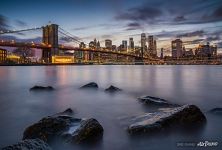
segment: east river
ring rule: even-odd
[[[102,140],[96,144],[90,146],[80,145],[75,149],[106,150],[163,150],[165,149],[174,150],[178,149],[180,142],[198,142],[211,141],[220,143],[217,147],[207,147],[204,149],[222,149],[222,123],[221,116],[205,113],[209,110],[216,107],[222,107],[222,66],[181,66],[116,66],[91,65],[87,66],[0,66],[0,147],[16,143],[22,139],[22,135],[25,128],[41,119],[43,117],[57,113],[69,108],[74,108],[74,117],[85,118],[96,118],[104,128],[104,132]],[[131,136],[127,133],[125,123],[121,118],[138,115],[158,109],[143,104],[137,100],[137,97],[148,95],[163,98],[177,104],[194,104],[198,106],[207,117],[207,123],[203,130],[196,133],[171,132],[163,135],[159,134],[155,134],[152,136]],[[35,85],[53,86],[56,90],[51,92],[30,92],[29,89]],[[99,86],[99,90],[96,91],[80,90],[79,87],[94,80]],[[123,91],[115,94],[104,93],[104,89],[111,85],[124,89]],[[188,144],[184,149],[196,149]]]

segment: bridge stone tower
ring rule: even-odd
[[[51,46],[51,48],[49,49],[43,49],[42,52],[42,59],[47,63],[51,63],[52,61],[52,56],[58,55],[59,54],[58,45],[58,25],[56,24],[49,24],[51,25],[44,26],[43,29],[43,35],[42,42],[47,45]]]

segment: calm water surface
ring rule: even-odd
[[[217,116],[206,113],[208,121],[206,127],[197,133],[172,133],[161,135],[155,135],[147,137],[132,137],[127,134],[125,122],[121,118],[129,116],[139,115],[145,112],[154,111],[154,108],[144,105],[137,101],[137,97],[145,95],[157,96],[178,104],[194,104],[200,107],[203,113],[215,107],[222,107],[222,66],[37,66],[33,67],[25,66],[12,66],[10,67],[0,67],[0,147],[15,143],[21,140],[24,129],[31,124],[39,120],[43,117],[49,115],[62,111],[69,107],[74,108],[76,117],[87,118],[92,117],[97,119],[102,125],[105,131],[101,142],[90,146],[80,146],[74,149],[117,150],[140,150],[189,149],[189,147],[181,148],[176,147],[177,142],[184,142],[215,141],[219,142],[219,146],[215,148],[203,148],[206,149],[222,149],[222,123],[221,116]],[[56,91],[50,92],[30,92],[29,88],[35,85],[50,85],[56,88]],[[84,91],[77,89],[82,85],[92,81],[97,82],[100,87],[98,91]],[[123,92],[114,95],[106,94],[103,90],[112,84],[124,90]]]

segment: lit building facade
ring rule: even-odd
[[[7,50],[3,49],[0,49],[0,63],[2,63],[6,62],[7,58]]]
[[[129,47],[128,51],[130,52],[134,52],[134,42],[133,38],[129,38]]]
[[[78,59],[84,59],[84,56],[85,52],[83,51],[76,51],[75,53],[75,57]],[[86,44],[83,42],[82,41],[79,45],[79,48],[84,49],[86,48]]]
[[[199,45],[195,51],[195,55],[201,57],[210,57],[218,55],[217,54],[217,46],[213,46],[208,43],[205,45]]]
[[[183,44],[182,40],[178,39],[177,39],[173,41],[172,42],[172,56],[173,58],[177,58],[177,59],[183,56]]]
[[[52,56],[52,63],[62,64],[62,63],[66,64],[70,63],[74,63],[74,56]]]

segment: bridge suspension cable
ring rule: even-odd
[[[60,27],[58,28],[60,29],[59,32],[60,33],[64,35],[75,42],[77,42],[79,45],[82,41],[79,40],[79,38],[73,35],[69,32],[65,30]]]
[[[37,30],[42,29],[42,27],[38,27],[36,28],[25,29],[19,30],[10,30],[4,31],[0,31],[0,35],[5,34],[18,33],[28,31]]]

